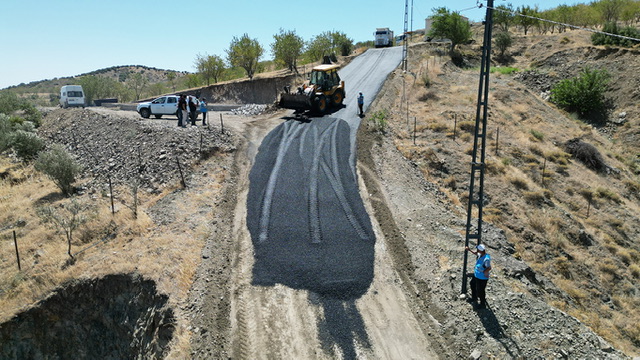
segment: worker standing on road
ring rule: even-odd
[[[364,100],[364,96],[362,92],[359,92],[359,94],[357,98],[357,101],[359,110],[359,114],[357,114],[361,117],[364,116],[363,108]]]
[[[184,94],[183,94],[179,96],[178,105],[178,126],[182,127],[186,127],[186,123],[188,118],[186,109],[187,109],[186,99]]]
[[[189,95],[188,99],[189,99],[188,103],[189,107],[189,113],[191,120],[191,124],[192,126],[196,126],[197,115],[197,111],[199,104],[197,97]]]
[[[184,94],[180,96],[179,105],[180,110],[182,113],[182,121],[181,126],[185,128],[189,118],[189,110],[187,102],[187,98]]]
[[[202,124],[203,126],[206,125],[207,109],[206,99],[204,97],[200,99],[200,111],[203,115],[203,120]]]
[[[489,273],[491,269],[491,262],[490,255],[486,252],[486,248],[484,244],[480,244],[476,246],[477,251],[473,251],[468,246],[464,248],[478,257],[474,269],[474,275],[470,282],[472,295],[470,301],[475,305],[479,297],[480,303],[478,308],[482,309],[486,308],[486,294],[485,290],[489,277]]]

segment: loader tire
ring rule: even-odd
[[[323,96],[318,96],[315,101],[315,103],[316,109],[318,113],[323,114],[327,111],[328,105],[327,99],[326,96],[322,95]]]
[[[342,90],[336,90],[332,96],[332,102],[334,106],[338,107],[342,106],[344,99],[344,94]]]

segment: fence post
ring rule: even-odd
[[[495,155],[498,156],[499,156],[499,126],[497,129],[496,139],[495,148]]]
[[[457,114],[458,113],[454,114],[454,128],[453,139],[454,143],[456,141],[457,133]]]
[[[221,131],[221,133],[224,133],[224,129],[223,118],[222,114],[220,114]]]
[[[18,268],[20,272],[21,270],[21,264],[20,260],[19,251],[18,247],[16,233],[14,229],[13,232],[13,237],[15,248],[17,260]]]
[[[184,177],[179,160],[179,159],[176,155],[176,160],[179,172],[181,179],[181,184],[183,188],[186,188],[186,183]]]
[[[545,187],[545,179],[546,163],[547,161],[546,156],[544,159],[542,173],[542,186]]]
[[[416,137],[417,125],[417,121],[415,115],[414,118],[414,123],[413,140],[413,144],[416,145]]]
[[[109,185],[110,191],[110,195],[111,205],[112,215],[115,214],[114,204],[113,195],[113,190],[112,185],[111,176],[109,173],[108,178]]]

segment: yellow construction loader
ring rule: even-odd
[[[293,109],[299,111],[311,110],[319,113],[324,114],[330,106],[341,107],[345,97],[345,86],[338,74],[339,65],[330,64],[323,64],[314,67],[307,82],[292,92],[289,86],[285,87],[285,91],[280,95],[279,106],[283,108]]]

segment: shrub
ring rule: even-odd
[[[537,140],[539,141],[543,141],[544,137],[544,135],[542,132],[532,129],[531,128],[530,132],[533,137]]]
[[[513,42],[512,38],[509,33],[505,31],[506,32],[501,32],[496,35],[494,39],[496,48],[499,52],[499,57],[503,57],[507,49],[511,46]]]
[[[0,113],[0,153],[1,153],[7,150],[11,147],[12,135],[12,125],[8,116],[4,114]]]
[[[544,204],[546,201],[545,193],[541,191],[538,192],[534,191],[524,191],[523,193],[523,197],[526,202],[531,204],[540,205]]]
[[[422,74],[421,77],[422,82],[426,88],[430,87],[432,83],[431,77],[430,77],[429,73],[426,72]]]
[[[29,161],[34,159],[38,154],[39,152],[43,150],[45,146],[44,141],[35,134],[35,133],[22,130],[19,130],[13,133],[11,144],[13,149],[15,150],[17,156],[25,161]]]
[[[510,178],[509,181],[512,185],[514,185],[517,189],[522,190],[528,190],[529,188],[528,184],[527,184],[526,180],[525,180],[521,178]]]
[[[386,110],[380,110],[371,114],[368,119],[373,126],[375,131],[382,132],[380,133],[385,133],[388,122],[387,118],[388,114]]]
[[[53,145],[50,150],[40,154],[35,165],[36,170],[40,171],[49,176],[63,193],[63,194],[68,195],[72,194],[73,190],[72,184],[81,170],[81,168],[67,151],[60,145]]]
[[[622,201],[619,195],[608,189],[602,188],[597,188],[596,190],[596,194],[601,198],[613,201],[614,202],[620,204]]]
[[[582,116],[599,112],[605,110],[605,102],[604,93],[607,89],[610,76],[606,70],[592,70],[586,67],[579,76],[572,78],[563,80],[556,84],[551,90],[550,100],[565,110],[572,112],[576,112]]]
[[[437,101],[440,98],[434,93],[436,92],[429,91],[422,94],[418,97],[418,100],[423,102],[431,100]]]
[[[638,41],[608,35],[600,33],[595,33],[591,36],[592,44],[595,45],[609,45],[627,47],[631,47],[639,43]],[[607,33],[629,37],[634,38],[640,38],[640,31],[637,29],[631,26],[623,28],[619,28],[615,22],[610,22],[604,25],[603,32]]]

